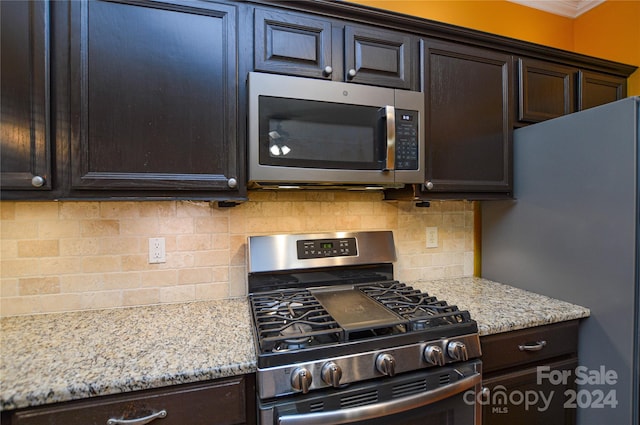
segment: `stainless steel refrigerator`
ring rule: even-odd
[[[482,205],[482,277],[591,308],[591,316],[581,323],[579,333],[579,365],[595,376],[603,367],[618,374],[616,383],[597,384],[580,373],[578,396],[582,398],[577,414],[578,425],[625,425],[638,424],[640,338],[639,334],[640,250],[639,104],[640,96],[622,100],[515,130],[514,135],[514,201],[485,201]],[[618,402],[614,408],[611,403],[600,408],[594,403],[599,390],[606,394],[613,390]]]

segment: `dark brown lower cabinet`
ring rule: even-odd
[[[194,384],[186,384],[157,389],[132,392],[130,393],[62,403],[23,409],[12,412],[3,412],[2,425],[94,425],[120,425],[135,422],[124,422],[138,419],[141,423],[150,423],[161,425],[222,425],[255,424],[255,375],[244,375]],[[142,418],[150,419],[150,422],[143,422]]]
[[[578,320],[481,337],[483,355],[483,389],[480,401],[483,406],[483,425],[534,425],[570,425],[575,424],[576,412],[572,402],[572,396],[576,392],[575,373],[578,363],[577,350],[578,332]]]

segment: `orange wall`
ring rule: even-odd
[[[351,2],[443,22],[562,49],[634,65],[640,66],[640,0],[609,0],[575,19],[559,16],[503,0],[376,0],[350,0]],[[629,80],[628,95],[640,95],[640,71],[636,71]]]

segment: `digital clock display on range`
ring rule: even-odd
[[[332,242],[324,242],[321,244],[321,248],[324,249],[332,249],[334,245]]]

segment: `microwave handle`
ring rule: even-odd
[[[386,123],[385,127],[386,129],[386,159],[383,171],[393,171],[395,167],[396,134],[395,115],[395,107],[388,105],[384,107],[384,116]]]

